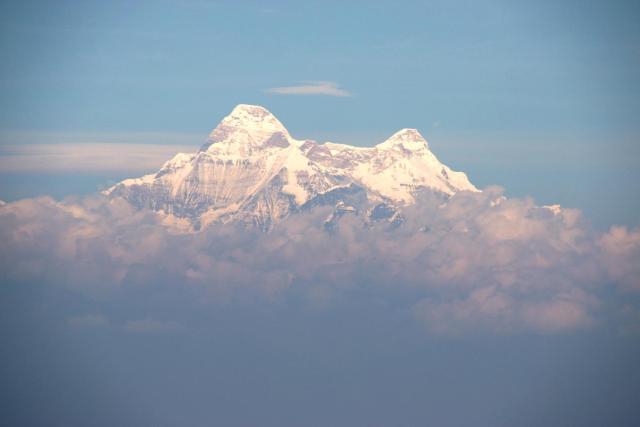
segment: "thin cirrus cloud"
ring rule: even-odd
[[[37,144],[22,146],[0,146],[0,173],[57,172],[96,172],[119,171],[143,171],[156,169],[178,152],[193,151],[192,147],[169,145],[89,143],[85,144]]]
[[[349,97],[353,95],[348,91],[339,87],[337,83],[329,81],[305,81],[300,85],[277,87],[270,88],[265,90],[268,93],[282,95],[296,95],[300,96],[304,95],[309,96],[314,95],[340,97]]]
[[[42,172],[46,173],[69,172],[105,172],[144,171],[156,169],[178,152],[193,152],[198,142],[204,140],[203,135],[189,134],[142,132],[120,133],[80,132],[12,131],[2,131],[0,135],[0,173],[19,173]]]

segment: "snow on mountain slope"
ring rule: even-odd
[[[429,149],[427,142],[416,129],[402,129],[383,142],[372,148],[359,148],[346,145],[327,143],[323,145],[330,151],[328,156],[319,156],[317,160],[327,167],[343,168],[351,178],[370,190],[392,200],[397,203],[410,204],[414,202],[413,193],[419,188],[429,188],[450,195],[460,190],[477,191],[463,172],[455,172],[440,162]]]
[[[426,141],[416,129],[402,129],[381,144],[367,148],[331,143],[320,144],[314,141],[294,139],[278,119],[263,107],[241,104],[220,122],[197,153],[180,153],[164,164],[158,172],[135,179],[127,179],[104,192],[111,197],[123,197],[138,208],[148,208],[190,220],[199,225],[220,221],[242,220],[267,229],[292,213],[313,205],[340,202],[343,211],[346,198],[353,198],[355,194],[364,194],[365,203],[383,203],[395,209],[414,203],[414,193],[419,190],[430,189],[447,197],[461,190],[478,191],[469,181],[464,173],[453,171],[438,161],[430,150]]]

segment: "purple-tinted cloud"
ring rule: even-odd
[[[343,216],[331,234],[322,226],[330,208],[319,207],[309,212],[293,215],[267,234],[233,225],[213,225],[199,232],[185,232],[161,214],[135,210],[123,200],[93,197],[59,202],[49,198],[27,199],[0,207],[1,268],[9,280],[38,280],[95,298],[110,298],[137,289],[164,295],[168,293],[191,304],[301,304],[307,308],[322,309],[349,304],[385,304],[390,312],[407,313],[434,333],[516,333],[524,331],[555,333],[610,326],[610,319],[624,324],[612,325],[634,331],[637,307],[624,299],[639,292],[640,231],[617,226],[600,235],[585,225],[578,210],[536,206],[531,199],[505,199],[497,188],[478,193],[461,192],[442,204],[429,196],[404,212],[405,224],[392,230],[378,225],[365,227],[361,217],[351,214]],[[166,325],[182,325],[177,318],[160,321],[146,315],[123,324],[130,331],[167,329]]]

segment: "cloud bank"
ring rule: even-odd
[[[121,320],[122,327],[129,332],[178,332],[188,327],[188,320],[167,316],[167,309],[178,301],[185,306],[299,306],[312,311],[365,306],[383,308],[389,315],[409,319],[429,333],[446,334],[481,333],[561,333],[596,328],[634,329],[640,291],[640,231],[617,226],[600,235],[588,227],[577,210],[537,207],[531,199],[505,199],[497,188],[478,193],[458,193],[445,203],[427,193],[420,202],[404,211],[405,223],[394,229],[382,223],[367,227],[358,215],[345,214],[331,233],[322,225],[330,210],[323,207],[290,217],[268,234],[234,225],[213,225],[197,233],[179,231],[180,220],[148,211],[136,211],[123,200],[92,197],[58,202],[50,198],[26,199],[0,207],[0,267],[8,281],[43,283],[91,298],[109,301],[127,296],[127,304],[150,308],[150,301],[164,301],[160,319],[151,311],[134,310],[138,317]],[[106,324],[112,321],[90,312],[89,317],[76,317],[74,324]]]
[[[339,87],[338,83],[327,81],[306,81],[301,85],[269,88],[265,90],[268,93],[282,95],[319,95],[339,97],[348,97],[352,96],[350,92]]]

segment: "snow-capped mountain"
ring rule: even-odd
[[[210,133],[205,144],[195,153],[180,153],[165,163],[158,172],[135,179],[126,179],[104,192],[111,197],[122,197],[138,208],[147,208],[188,219],[197,227],[213,222],[243,221],[267,229],[293,213],[321,205],[336,206],[328,224],[347,212],[362,211],[371,219],[384,219],[392,223],[399,220],[402,207],[414,203],[417,191],[432,190],[446,198],[459,191],[478,191],[469,181],[464,173],[454,171],[440,162],[430,150],[427,142],[416,129],[402,129],[383,142],[373,147],[358,147],[327,142],[321,144],[311,140],[299,140],[292,137],[280,121],[264,107],[240,104]]]

